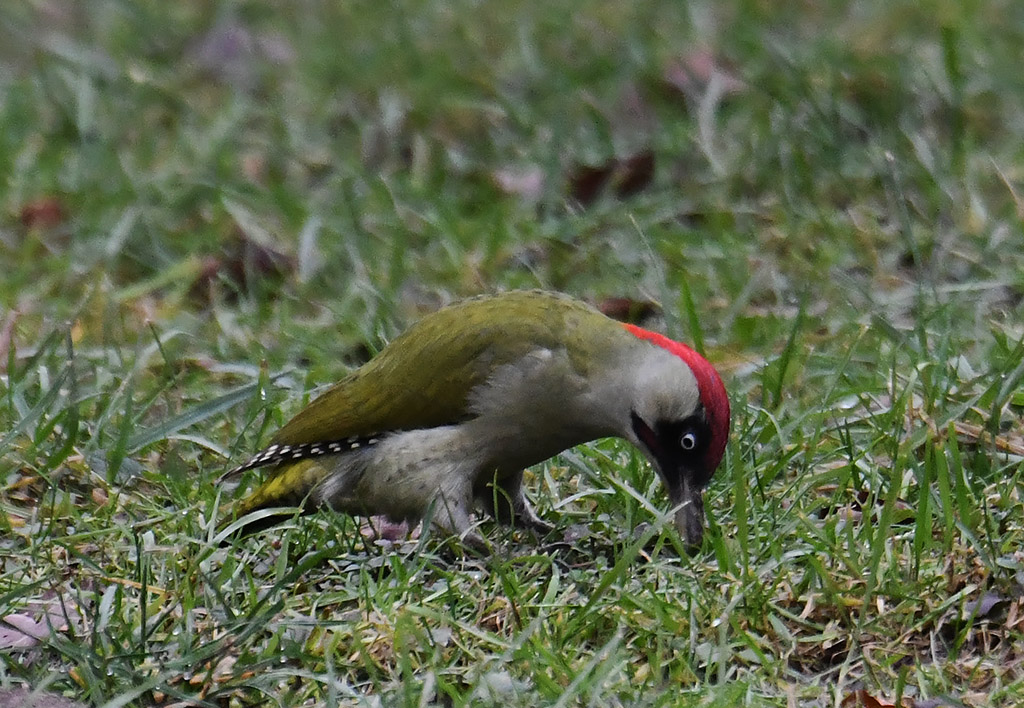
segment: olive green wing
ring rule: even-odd
[[[379,355],[321,395],[284,426],[273,438],[273,444],[290,446],[366,437],[390,431],[417,429],[457,423],[470,417],[468,401],[471,390],[485,382],[497,367],[515,362],[538,348],[564,349],[580,318],[593,318],[616,329],[617,325],[583,303],[558,295],[536,292],[516,292],[498,296],[475,298],[443,309],[424,318],[393,341]]]

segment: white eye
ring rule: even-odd
[[[687,432],[681,437],[680,442],[682,448],[687,451],[690,451],[696,448],[697,444],[697,436],[692,432]]]

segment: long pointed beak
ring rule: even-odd
[[[681,475],[677,484],[670,485],[668,489],[671,502],[674,507],[678,507],[675,516],[676,527],[688,546],[695,549],[701,546],[703,540],[705,515],[703,501],[703,490],[692,483],[686,475]]]

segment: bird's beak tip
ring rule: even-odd
[[[702,515],[699,516],[692,513],[687,513],[687,507],[684,507],[677,512],[675,520],[678,532],[683,539],[687,548],[692,551],[698,549],[702,546],[704,534],[703,521]]]
[[[704,525],[705,517],[703,505],[702,493],[697,490],[684,490],[679,499],[673,499],[674,503],[681,504],[675,514],[675,523],[678,531],[683,539],[688,550],[692,552],[697,550],[702,546],[704,535]]]

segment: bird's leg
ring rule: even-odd
[[[522,487],[523,471],[518,472],[500,479],[495,479],[487,484],[482,494],[478,497],[485,511],[500,523],[529,529],[540,535],[545,535],[555,528],[537,515],[525,494]]]
[[[483,537],[475,530],[471,513],[471,503],[469,495],[462,490],[454,490],[447,493],[442,491],[437,494],[428,511],[427,518],[432,526],[436,527],[449,535],[458,537],[462,543],[482,551],[488,551],[488,546]]]
[[[520,490],[520,498],[516,513],[517,524],[533,531],[540,536],[544,536],[554,530],[554,525],[542,519],[537,515],[529,501],[524,494]]]

